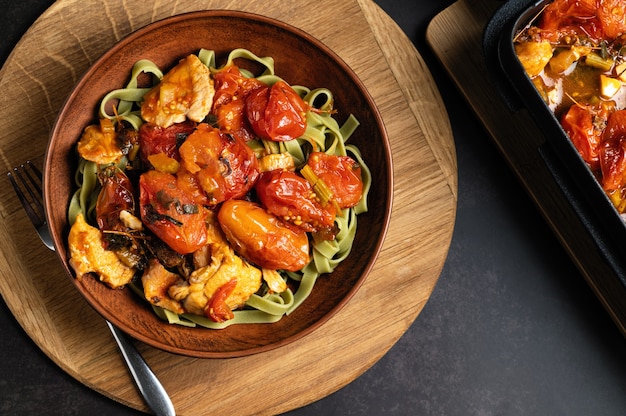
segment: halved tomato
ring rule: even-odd
[[[218,288],[209,301],[206,309],[206,313],[209,318],[215,322],[223,322],[234,318],[234,314],[233,312],[226,302],[227,298],[232,294],[237,285],[237,279],[233,279]]]
[[[225,166],[226,170],[221,173],[224,179],[225,189],[224,195],[225,199],[235,199],[244,197],[252,188],[256,182],[259,176],[259,165],[257,157],[251,147],[247,145],[244,140],[236,136],[222,135],[224,146],[220,156],[221,163]]]
[[[140,210],[142,223],[172,249],[181,254],[186,254],[194,252],[201,248],[207,241],[207,231],[205,221],[205,208],[195,203],[191,197],[178,187],[176,177],[170,174],[151,170],[142,174],[139,181],[140,193]]]

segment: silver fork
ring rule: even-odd
[[[41,182],[42,175],[38,168],[28,160],[27,162],[7,173],[7,175],[11,182],[20,201],[30,220],[35,227],[38,234],[41,240],[49,249],[54,251],[54,246],[46,222],[44,214],[44,209],[40,195],[42,195]],[[19,183],[15,180],[19,179]]]
[[[138,351],[124,333],[108,321],[106,321],[121,352],[131,375],[144,399],[155,415],[174,416],[175,412],[172,402],[164,388]],[[26,213],[36,230],[41,240],[49,249],[54,251],[54,247],[45,218],[45,212],[42,200],[42,173],[30,160],[6,173]]]

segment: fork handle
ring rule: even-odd
[[[107,323],[116,341],[129,370],[136,384],[144,399],[153,412],[158,416],[175,416],[175,410],[171,401],[167,393],[156,376],[149,367],[143,358],[122,332],[107,320]]]

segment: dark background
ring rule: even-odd
[[[486,133],[425,44],[424,35],[428,21],[453,2],[449,0],[377,0],[378,4],[392,17],[416,45],[434,76],[447,107],[455,138],[459,172],[459,197],[456,224],[448,258],[435,290],[423,311],[399,342],[372,368],[346,387],[324,399],[288,414],[295,416],[327,414],[344,415],[626,415],[626,342],[592,293],[494,147]],[[66,374],[41,352],[20,327],[2,301],[0,309],[0,415],[56,414],[61,415],[133,415],[137,413],[87,388]],[[0,63],[4,61],[21,36],[52,1],[23,0],[15,1],[0,0],[1,10]]]

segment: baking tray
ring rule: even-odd
[[[490,77],[505,104],[511,112],[528,111],[543,133],[545,141],[537,150],[562,192],[563,196],[572,207],[589,233],[603,259],[612,269],[622,285],[626,287],[626,238],[626,224],[623,218],[615,208],[597,180],[580,155],[552,111],[546,104],[524,70],[515,53],[513,41],[514,36],[533,19],[550,0],[510,0],[500,7],[485,26],[483,37],[484,54]]]

